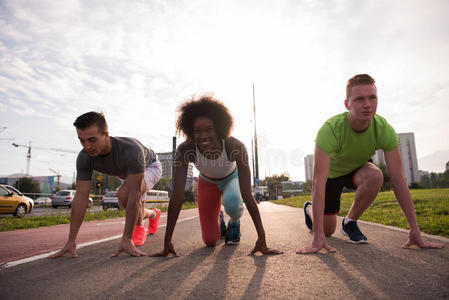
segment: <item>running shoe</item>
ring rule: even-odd
[[[311,231],[313,230],[312,221],[311,217],[310,216],[307,211],[307,208],[313,204],[309,201],[306,201],[303,206],[304,210],[305,221],[307,228]]]
[[[225,237],[226,235],[227,230],[226,225],[224,219],[223,211],[221,209],[219,216],[220,222],[220,226],[221,238]]]
[[[156,208],[152,211],[156,214],[152,217],[154,218],[149,218],[148,229],[148,234],[152,235],[156,233],[158,229],[158,224],[161,212],[159,209]]]
[[[237,223],[230,223],[229,221],[227,231],[225,238],[225,244],[230,245],[238,245],[240,241],[240,235],[241,237],[240,230],[240,221],[235,222]]]
[[[341,231],[343,235],[345,235],[349,237],[349,241],[352,243],[360,244],[361,243],[368,243],[367,238],[360,230],[357,224],[357,221],[349,221],[348,223],[344,224],[344,218],[342,222],[342,227]]]
[[[145,227],[143,226],[136,226],[133,234],[132,241],[133,242],[135,246],[140,246],[144,244],[147,237],[146,233],[145,232]]]

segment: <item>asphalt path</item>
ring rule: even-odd
[[[78,249],[79,258],[42,259],[9,267],[0,268],[0,299],[70,299],[74,298],[93,299],[117,298],[148,299],[307,299],[353,299],[357,298],[372,299],[449,299],[449,240],[441,237],[425,236],[430,240],[444,243],[447,248],[428,250],[399,248],[407,240],[407,231],[379,225],[361,222],[360,228],[369,238],[369,244],[357,245],[350,244],[342,234],[338,233],[327,241],[338,252],[303,255],[294,254],[296,249],[308,245],[311,241],[311,235],[305,228],[302,210],[263,202],[259,206],[266,231],[268,246],[285,252],[280,256],[248,256],[254,245],[257,235],[246,209],[241,221],[242,240],[239,246],[228,246],[221,240],[216,247],[205,247],[202,242],[197,210],[183,211],[180,217],[183,221],[177,224],[173,238],[174,246],[181,256],[176,258],[140,257],[131,257],[127,255],[111,258],[118,244],[118,238]],[[149,237],[141,249],[149,254],[162,250],[166,219],[165,214],[161,219],[161,226],[156,235]],[[4,246],[5,238],[0,232],[0,245]],[[80,237],[88,227],[86,222],[81,229]],[[21,230],[14,234],[19,237]],[[123,224],[117,227],[120,232]]]

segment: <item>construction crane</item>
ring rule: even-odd
[[[57,190],[59,190],[60,186],[60,179],[62,175],[61,174],[61,173],[54,170],[50,168],[49,169],[50,171],[57,175],[56,191]]]
[[[21,145],[14,143],[12,143],[12,147],[13,146],[17,148],[18,147],[24,147],[28,148],[27,155],[27,160],[26,175],[29,176],[29,171],[31,155],[31,140],[29,143],[29,146]]]
[[[31,145],[31,141],[30,141],[28,146],[26,145],[22,145],[14,143],[12,143],[12,146],[17,147],[15,148],[22,147],[28,148],[27,155],[27,160],[26,175],[30,176],[29,175],[29,171],[31,156],[31,151],[32,147]],[[63,149],[53,148],[35,147],[33,148],[36,149],[47,150],[59,152],[74,153],[79,153],[76,151],[69,150]]]

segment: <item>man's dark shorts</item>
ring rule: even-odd
[[[329,215],[338,214],[340,209],[340,200],[342,191],[344,187],[355,190],[356,186],[353,181],[354,174],[359,169],[357,169],[352,172],[346,175],[340,177],[332,178],[328,178],[326,183],[325,198],[325,207],[324,214]]]

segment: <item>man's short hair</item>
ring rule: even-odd
[[[81,115],[77,118],[73,124],[77,129],[79,129],[83,130],[88,128],[94,125],[96,125],[100,133],[103,134],[107,131],[107,124],[103,113],[95,112],[91,111]]]
[[[375,81],[370,75],[366,74],[359,74],[354,76],[347,81],[346,90],[346,100],[349,100],[352,87],[365,84],[375,85]]]

